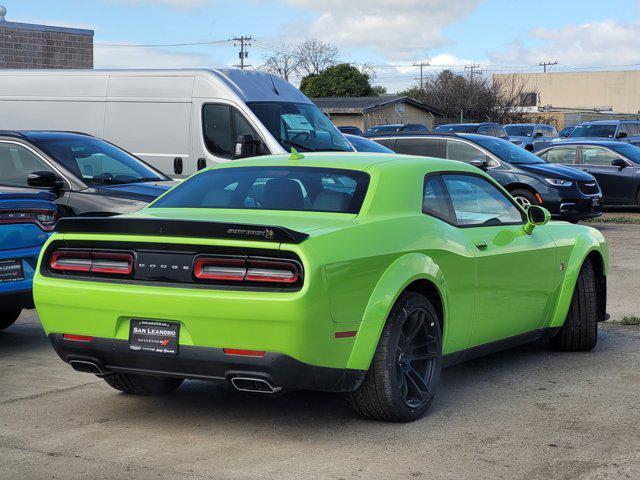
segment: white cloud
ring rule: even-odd
[[[513,42],[506,51],[495,52],[490,56],[495,63],[504,64],[512,64],[533,65],[543,61],[558,61],[560,69],[564,66],[604,66],[640,63],[640,54],[637,47],[640,42],[640,23],[623,23],[610,20],[568,25],[559,29],[536,28],[528,32],[530,36],[536,42],[534,46],[526,46],[520,41]]]
[[[211,3],[211,0],[106,0],[110,3],[117,3],[140,4],[145,4],[166,5],[172,7],[184,9],[192,8],[192,7],[208,3]]]
[[[303,33],[305,37],[315,37],[340,46],[343,50],[347,48],[374,48],[390,59],[403,60],[412,58],[417,52],[429,50],[444,46],[452,42],[442,32],[443,28],[469,15],[482,0],[326,0],[284,0],[288,4],[314,11],[318,16],[307,24],[298,23],[290,30]]]
[[[94,67],[107,69],[112,68],[193,68],[210,67],[213,65],[219,66],[210,55],[197,53],[190,53],[174,51],[165,49],[144,47],[120,47],[100,45],[94,45]]]

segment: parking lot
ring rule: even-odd
[[[640,393],[640,331],[639,327],[604,324],[596,351],[589,353],[556,353],[538,344],[501,353],[445,370],[439,395],[426,418],[409,424],[388,424],[361,420],[338,395],[298,392],[275,398],[237,393],[227,386],[190,381],[174,394],[157,398],[132,397],[117,393],[96,377],[75,372],[58,359],[47,341],[33,310],[0,336],[0,478],[214,478],[218,479],[293,478],[349,479],[354,478],[498,478],[611,479],[640,477],[640,413],[636,404]],[[613,320],[640,314],[636,293],[640,262],[640,225],[597,224],[611,242],[611,269],[609,279],[609,312]]]

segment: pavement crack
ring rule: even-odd
[[[101,382],[101,380],[98,381],[90,382],[75,386],[52,390],[36,394],[29,395],[0,401],[0,405],[5,405],[15,403],[20,401],[41,398],[51,394],[65,392],[82,389],[83,388]]]

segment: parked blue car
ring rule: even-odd
[[[584,122],[576,126],[566,139],[568,141],[577,141],[587,139],[594,140],[598,139],[603,140],[615,140],[633,144],[639,147],[640,143],[640,121],[618,120],[601,120],[597,121]]]
[[[524,124],[510,124],[503,126],[509,136],[509,140],[514,144],[524,148],[529,151],[533,151],[543,147],[541,145],[546,145],[554,139],[559,137],[558,133],[554,127],[546,124],[541,124],[528,123]]]
[[[24,308],[33,308],[32,289],[32,279],[41,247],[55,227],[58,216],[54,194],[48,192],[0,193],[0,330],[7,328],[15,322]]]

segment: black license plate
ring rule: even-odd
[[[0,282],[12,282],[24,280],[24,274],[21,260],[17,259],[4,259],[0,261]]]
[[[129,342],[131,350],[137,351],[158,353],[165,354],[178,354],[179,329],[180,323],[148,320],[131,320],[130,325],[130,337]]]

